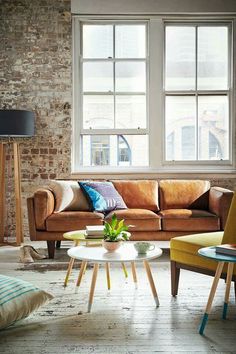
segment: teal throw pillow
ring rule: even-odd
[[[106,201],[105,200],[101,194],[91,187],[82,182],[79,182],[79,184],[87,199],[89,203],[91,210],[94,211],[94,210],[104,212],[102,211],[106,211],[107,205]]]

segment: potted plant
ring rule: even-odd
[[[118,221],[117,217],[114,213],[112,217],[110,224],[109,222],[105,222],[104,227],[104,233],[103,246],[107,251],[112,252],[116,250],[120,247],[122,241],[126,241],[130,238],[130,233],[126,231],[130,227],[124,224],[124,220]]]

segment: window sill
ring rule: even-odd
[[[102,179],[115,178],[128,178],[132,179],[139,178],[145,179],[160,178],[191,178],[195,179],[200,178],[236,178],[236,169],[231,168],[231,169],[222,168],[212,169],[181,169],[166,169],[168,168],[161,169],[139,168],[135,169],[133,168],[128,170],[126,169],[105,169],[104,168],[88,169],[82,168],[77,171],[72,172],[71,175],[72,178],[98,178]]]

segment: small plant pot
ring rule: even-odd
[[[103,247],[109,252],[114,252],[120,247],[122,242],[120,241],[112,242],[103,240],[102,243]]]

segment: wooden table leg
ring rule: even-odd
[[[69,262],[69,263],[66,275],[64,282],[64,287],[66,287],[68,283],[69,278],[71,274],[75,259],[73,258],[71,258]]]
[[[109,265],[108,261],[105,265],[106,269],[107,284],[107,286],[109,291],[111,287],[110,276],[110,272]]]
[[[214,279],[212,285],[208,300],[204,315],[202,319],[202,321],[200,325],[199,332],[201,335],[205,332],[204,331],[208,318],[208,316],[211,310],[212,304],[215,294],[218,284],[223,268],[224,264],[224,262],[219,262],[217,267]]]
[[[125,276],[127,278],[128,277],[128,273],[124,262],[120,263],[122,264],[122,268]]]
[[[66,287],[68,283],[69,279],[69,278],[71,274],[75,259],[71,258],[69,262],[67,271],[66,276],[64,282],[64,287]],[[80,241],[76,240],[74,246],[78,246]]]
[[[147,275],[150,285],[153,295],[156,305],[156,307],[159,307],[159,301],[157,293],[155,286],[155,285],[152,275],[149,263],[147,263],[149,262],[145,260],[143,261],[144,265]]]
[[[131,266],[133,278],[134,284],[135,282],[135,286],[137,289],[137,276],[136,271],[135,262],[131,262]]]
[[[230,291],[231,284],[233,271],[234,267],[234,263],[228,263],[227,275],[226,284],[225,298],[224,303],[222,318],[225,319],[226,319],[227,314],[228,304],[229,299]]]
[[[76,287],[75,292],[77,292],[79,286],[80,286],[82,278],[86,269],[87,265],[87,261],[82,261],[79,274],[76,284]]]
[[[91,310],[92,305],[93,301],[94,292],[97,278],[97,276],[99,268],[99,264],[95,262],[94,267],[92,279],[90,291],[89,298],[88,308],[88,312],[92,311]]]

